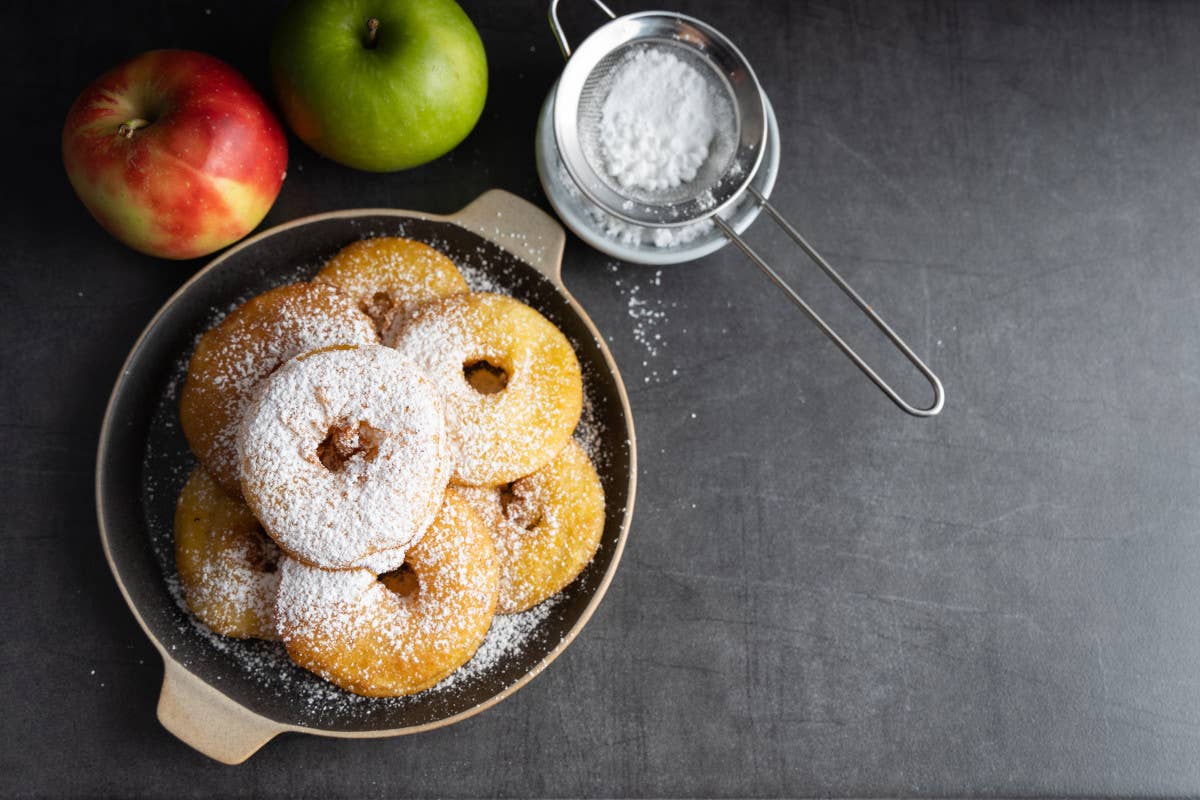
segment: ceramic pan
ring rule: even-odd
[[[96,497],[101,538],[112,572],[134,615],[164,660],[165,674],[157,712],[161,723],[180,739],[212,758],[239,764],[277,734],[288,731],[339,737],[382,737],[418,732],[450,724],[494,705],[531,680],[574,639],[598,605],[617,567],[632,516],[636,477],[636,450],[628,399],[615,363],[591,320],[562,285],[560,270],[565,240],[563,229],[543,211],[507,192],[489,191],[458,213],[446,216],[387,209],[340,211],[297,220],[263,232],[220,255],[176,292],[150,322],[130,353],[113,389],[101,431],[96,472]],[[289,664],[266,675],[246,667],[255,658],[269,658],[271,645],[220,640],[200,629],[173,598],[170,541],[174,502],[194,463],[179,430],[176,400],[187,358],[198,336],[237,303],[272,286],[309,278],[329,256],[351,241],[374,235],[402,235],[434,244],[467,270],[538,309],[571,338],[583,368],[608,512],[600,551],[586,571],[553,602],[522,648],[447,688],[430,690],[414,697],[388,700],[341,697],[330,685]]]

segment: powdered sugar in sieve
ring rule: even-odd
[[[735,147],[736,119],[723,79],[711,67],[684,48],[661,42],[643,42],[618,50],[611,59],[616,63],[610,71],[594,70],[585,87],[585,98],[579,105],[581,144],[591,165],[613,189],[644,203],[667,204],[706,193],[711,203],[711,189],[728,168]]]

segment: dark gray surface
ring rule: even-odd
[[[1200,792],[1200,501],[1200,270],[1200,154],[1200,6],[1156,4],[754,4],[675,0],[662,4],[709,20],[746,49],[781,118],[784,172],[774,197],[946,379],[948,408],[937,421],[910,420],[895,409],[732,250],[664,271],[617,265],[571,239],[565,280],[608,337],[630,389],[642,458],[638,506],[624,562],[603,605],[580,639],[538,680],[493,710],[447,730],[399,740],[335,741],[285,735],[238,769],[213,764],[164,733],[153,717],[161,666],[117,593],[98,545],[91,496],[94,445],[106,396],[126,350],[156,308],[201,263],[169,264],[133,254],[104,235],[74,198],[59,165],[58,130],[73,95],[117,59],[154,46],[186,46],[218,54],[264,85],[266,35],[277,8],[252,3],[68,5],[44,2],[6,7],[0,35],[9,161],[0,244],[3,466],[0,649],[6,683],[0,703],[0,794],[593,795]],[[544,203],[534,175],[531,142],[537,108],[561,66],[539,3],[466,3],[487,44],[494,83],[482,124],[452,156],[407,174],[363,175],[322,160],[294,140],[286,185],[266,224],[342,207],[390,206],[448,213],[492,186]],[[849,306],[808,276],[814,299],[848,322]],[[751,238],[788,261],[781,237],[760,223]],[[889,355],[859,324],[849,326],[872,354]]]

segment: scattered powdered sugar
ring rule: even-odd
[[[537,632],[540,625],[544,622],[561,599],[561,595],[555,595],[537,606],[519,614],[498,614],[494,617],[489,632],[471,660],[437,684],[430,692],[448,691],[469,683],[520,652]]]
[[[594,390],[590,383],[594,380],[586,366],[583,371],[584,394],[580,420],[574,432],[574,439],[583,449],[598,472],[602,474],[610,467],[609,456],[604,440],[605,428],[597,407]]]
[[[459,270],[467,281],[471,291],[501,294],[509,294],[504,291],[503,284],[496,278],[492,272],[485,268],[468,264],[459,264]]]
[[[676,307],[677,301],[668,301],[658,289],[662,286],[663,270],[655,270],[649,281],[643,285],[627,274],[615,278],[614,283],[626,304],[627,315],[632,321],[631,333],[634,340],[642,348],[644,355],[641,364],[643,369],[642,382],[647,384],[660,382],[664,377],[675,377],[678,373],[677,368],[671,368],[669,373],[661,372],[655,362],[669,346],[660,329],[668,319],[668,309]],[[610,262],[607,268],[611,273],[618,274],[622,271],[618,263]]]
[[[663,345],[661,334],[653,330],[658,324],[666,319],[666,313],[661,307],[663,301],[658,301],[656,306],[640,297],[640,287],[636,285],[631,285],[628,292],[627,307],[628,314],[634,321],[633,335],[636,342],[642,346],[650,357],[656,357],[659,351],[659,347]],[[656,279],[660,273],[656,273]]]
[[[551,243],[540,233],[528,233],[514,230],[510,222],[504,218],[504,210],[495,210],[490,226],[487,219],[474,221],[472,226],[476,232],[491,238],[498,245],[517,254],[522,258],[526,256],[534,262],[543,262],[549,254],[546,249]],[[487,265],[486,260],[477,264],[467,265],[469,269],[477,273]],[[471,286],[473,291],[489,291],[472,283]],[[460,264],[460,269],[466,277],[466,272]],[[492,279],[489,274],[486,279]],[[467,275],[469,283],[471,278]]]
[[[706,79],[692,66],[669,52],[655,47],[635,51],[614,69],[610,89],[602,105],[599,138],[601,152],[606,171],[623,187],[655,192],[674,188],[693,179],[709,154],[709,147],[716,132],[713,99]]]

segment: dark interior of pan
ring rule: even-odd
[[[616,555],[629,488],[628,427],[616,382],[586,325],[550,281],[528,265],[480,236],[445,222],[378,214],[321,218],[281,230],[230,255],[198,278],[170,304],[136,349],[118,386],[101,452],[100,516],[117,573],[146,625],[168,652],[197,676],[251,710],[280,722],[337,731],[387,730],[428,724],[465,712],[499,694],[541,663],[580,620]],[[279,644],[225,640],[199,628],[175,600],[172,531],[175,500],[195,463],[178,425],[177,400],[188,358],[198,336],[239,302],[270,287],[311,277],[323,261],[350,242],[373,235],[401,235],[433,244],[466,268],[485,274],[497,287],[538,309],[571,339],[581,362],[596,435],[593,450],[606,493],[607,519],[601,549],[586,571],[553,602],[522,648],[444,689],[436,688],[410,698],[369,699],[352,696],[289,663]]]

